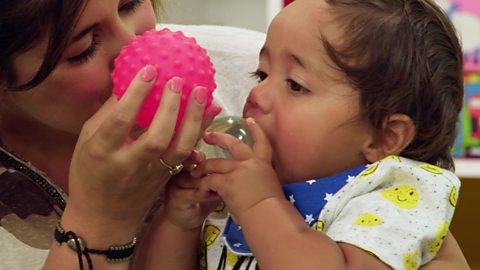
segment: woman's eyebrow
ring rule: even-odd
[[[78,41],[90,32],[99,25],[99,23],[95,23],[91,25],[82,30],[81,32],[73,37],[72,42]]]

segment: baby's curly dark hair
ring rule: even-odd
[[[401,113],[409,116],[415,124],[416,132],[414,139],[400,155],[426,162],[448,169],[454,169],[454,165],[451,150],[455,140],[458,116],[462,108],[463,98],[463,59],[462,50],[455,30],[449,19],[436,4],[429,0],[326,0],[330,7],[338,16],[338,20],[344,28],[345,34],[342,46],[336,48],[327,41],[322,40],[330,58],[347,76],[354,88],[360,91],[363,114],[381,134],[386,118],[393,114]]]

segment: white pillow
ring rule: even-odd
[[[210,25],[189,25],[167,24],[158,24],[157,29],[166,27],[173,31],[181,31],[187,36],[194,37],[199,45],[206,49],[216,70],[215,80],[217,84],[217,88],[214,92],[214,96],[215,100],[223,109],[222,115],[241,115],[245,100],[250,90],[257,83],[248,73],[257,70],[258,62],[258,54],[265,40],[265,33],[234,27]]]

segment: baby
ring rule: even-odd
[[[297,0],[280,12],[270,26],[265,44],[261,50],[258,69],[254,74],[258,79],[258,85],[252,89],[243,111],[254,141],[253,149],[227,134],[206,133],[203,140],[229,151],[234,159],[210,159],[202,161],[189,173],[184,173],[169,184],[162,220],[165,233],[177,242],[168,246],[184,259],[173,261],[177,269],[191,269],[196,263],[198,233],[203,232],[200,269],[416,269],[431,260],[440,248],[452,218],[460,186],[458,178],[450,171],[454,166],[450,152],[456,135],[456,121],[462,106],[463,86],[461,49],[453,27],[441,10],[430,0]],[[228,213],[217,206],[220,198]]]

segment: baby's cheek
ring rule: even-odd
[[[302,136],[287,136],[279,134],[277,142],[274,149],[274,161],[278,164],[275,164],[276,169],[281,179],[292,179],[301,180],[305,177],[304,175],[309,171],[308,169],[311,165],[312,149],[311,145],[308,145]]]

